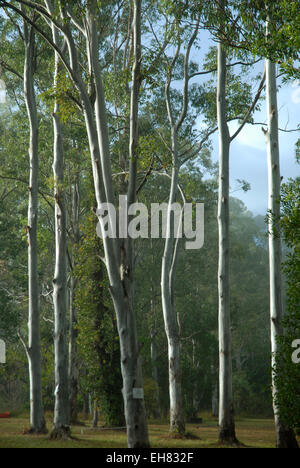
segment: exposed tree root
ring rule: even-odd
[[[72,440],[70,428],[69,426],[61,426],[63,427],[56,428],[54,427],[50,435],[50,440]]]

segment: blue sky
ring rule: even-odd
[[[232,192],[238,188],[237,179],[243,179],[251,184],[251,190],[246,193],[241,191],[235,192],[234,196],[241,199],[250,211],[255,215],[259,214],[263,215],[267,214],[268,196],[267,151],[265,138],[260,125],[246,125],[231,146],[230,165],[231,175],[230,179]],[[297,129],[300,123],[300,81],[280,86],[278,92],[279,126],[284,129]],[[280,132],[280,142],[281,174],[286,182],[288,178],[300,176],[300,165],[296,164],[295,153],[295,145],[300,137],[300,132],[286,133]],[[210,47],[216,45],[207,31],[201,31],[201,50],[192,51],[192,59],[199,63],[201,70],[201,63]],[[267,123],[266,102],[262,101],[260,112],[254,113],[255,121]],[[264,59],[249,71],[249,79],[264,70]],[[212,159],[218,162],[218,135],[216,134],[212,137],[213,147]],[[238,122],[231,122],[230,126],[231,134],[238,128]],[[259,81],[253,88],[253,97],[256,93]],[[202,80],[194,80],[205,82],[206,77]]]
[[[267,150],[265,137],[262,131],[262,125],[246,125],[242,131],[234,141],[231,146],[230,161],[230,178],[231,190],[237,198],[241,199],[250,211],[255,215],[259,214],[264,215],[267,213],[268,193]],[[286,130],[295,129],[299,126],[300,108],[300,82],[286,84],[279,88],[278,95],[279,121],[279,127]],[[300,176],[300,165],[296,163],[295,154],[295,147],[296,143],[300,137],[300,132],[294,132],[290,133],[280,132],[280,145],[281,173],[285,181],[295,177]],[[254,115],[255,122],[267,123],[266,101],[261,102],[261,110]],[[239,186],[237,179],[245,180],[250,183],[251,189],[249,192],[235,191]],[[213,148],[212,157],[214,161],[218,161],[218,136],[216,133],[212,138]],[[239,128],[238,122],[230,122],[229,124],[231,135]]]
[[[236,194],[246,205],[253,214],[265,214],[267,210],[268,197],[267,192],[267,166],[266,143],[264,135],[261,129],[261,125],[247,125],[233,143],[231,150],[231,183],[232,189],[237,186],[236,179],[244,179],[251,184],[251,191],[246,193],[240,192]],[[300,109],[300,82],[283,86],[278,92],[279,122],[279,127],[285,129],[295,129],[299,125]],[[299,132],[289,133],[280,132],[280,143],[281,173],[285,182],[288,178],[300,176],[300,166],[296,163],[295,156],[295,145],[300,136]],[[255,114],[255,120],[258,122],[266,122],[266,105],[264,101],[262,105],[261,111]],[[217,158],[217,141],[214,147],[214,159]],[[229,125],[232,131],[237,126],[236,122]]]

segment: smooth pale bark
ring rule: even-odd
[[[144,399],[142,395],[143,385],[135,318],[133,307],[133,270],[123,266],[132,264],[132,256],[122,249],[119,239],[111,239],[106,237],[103,241],[105,260],[110,286],[110,290],[116,315],[120,341],[121,363],[123,382],[123,392],[128,442],[129,448],[136,448],[149,447],[149,442]],[[104,203],[110,203],[115,204],[114,186],[112,176],[109,140],[104,92],[99,61],[99,53],[98,34],[96,22],[97,9],[95,7],[97,2],[90,2],[86,9],[86,15],[84,23],[86,35],[87,53],[89,72],[96,98],[94,104],[89,95],[90,86],[86,86],[82,78],[75,43],[68,22],[65,7],[61,3],[61,13],[64,24],[64,32],[69,54],[69,65],[65,59],[64,64],[68,69],[79,93],[86,125],[92,164],[95,194],[98,208]],[[138,41],[140,20],[141,4],[140,0],[135,0],[134,5],[135,11],[134,28],[133,26],[135,41]],[[135,177],[135,171],[131,171],[130,177]],[[131,182],[131,187],[136,182]]]
[[[276,81],[276,65],[270,60],[266,60],[266,82],[268,125],[268,130],[266,134],[267,139],[268,157],[268,169],[269,195],[268,199],[269,221],[268,231],[269,233],[269,262],[270,284],[270,310],[271,332],[272,368],[274,369],[278,347],[277,339],[283,334],[282,319],[283,314],[282,293],[282,283],[281,266],[282,258],[280,230],[280,203],[281,189],[280,160],[278,126],[277,86]],[[273,402],[277,448],[299,448],[293,431],[281,422],[279,409],[276,404],[276,398],[277,390],[276,385],[275,374],[272,370],[272,380]]]
[[[70,423],[75,423],[78,419],[78,405],[79,373],[78,364],[77,341],[78,332],[77,331],[77,312],[74,301],[77,281],[73,274],[74,264],[74,259],[71,259],[72,265],[70,265],[70,280],[69,295],[70,299],[69,304],[69,353],[68,357],[69,361],[68,368],[69,390],[69,399]],[[76,181],[73,187],[72,200],[72,222],[73,240],[74,244],[78,243],[80,239],[79,224],[79,210],[80,202],[78,181]]]
[[[218,45],[218,74],[217,97],[217,107],[219,138],[219,185],[218,208],[219,253],[218,272],[219,316],[219,440],[223,443],[236,443],[233,406],[232,383],[231,327],[230,316],[230,293],[229,270],[230,253],[229,248],[229,175],[230,136],[227,122],[226,101],[226,51],[224,45],[220,42]]]
[[[104,244],[106,264],[110,283],[110,290],[117,318],[118,333],[120,338],[121,368],[123,380],[123,394],[128,443],[128,448],[136,448],[149,447],[148,431],[143,393],[143,383],[135,314],[133,307],[133,291],[134,277],[133,248],[132,239],[122,245],[118,239],[113,240],[106,238]],[[97,153],[97,159],[92,158],[96,196],[99,208],[103,199],[114,204],[114,197],[110,161],[110,154],[104,94],[98,58],[98,42],[95,21],[91,15],[88,19],[90,31],[90,63],[95,77],[96,99],[95,105],[96,115],[96,130],[87,111],[86,116],[88,127],[89,141],[92,155]],[[137,140],[137,133],[139,86],[135,83],[139,81],[140,53],[139,49],[141,2],[136,0],[134,6],[133,32],[134,38],[134,62],[133,67],[131,101],[130,168],[130,179],[128,197],[131,201],[135,199],[136,169],[135,153]],[[95,129],[98,139],[98,148],[93,136]],[[103,179],[104,194],[99,183]],[[98,154],[99,154],[102,172],[100,173]]]
[[[179,248],[179,231],[183,228],[180,221],[178,226],[177,239],[174,230],[175,217],[171,206],[176,202],[178,190],[178,185],[179,171],[182,163],[179,159],[178,136],[187,114],[189,99],[189,69],[190,53],[194,42],[198,34],[199,22],[199,17],[196,26],[187,46],[184,57],[184,74],[183,97],[181,111],[177,120],[175,119],[171,101],[170,90],[173,71],[180,55],[181,43],[179,40],[174,57],[168,68],[168,76],[165,88],[166,105],[168,118],[171,129],[171,140],[172,162],[171,183],[169,195],[166,228],[166,237],[162,261],[161,276],[161,289],[162,305],[165,328],[168,344],[169,384],[170,410],[170,430],[184,436],[185,430],[185,422],[182,397],[182,389],[181,380],[182,376],[181,367],[181,333],[179,320],[179,316],[176,312],[175,307],[175,301],[174,286]],[[181,221],[183,213],[181,211]]]
[[[135,272],[134,257],[134,241],[129,236],[121,247],[121,279],[123,286],[127,320],[127,339],[121,349],[121,366],[123,378],[123,392],[126,423],[127,427],[128,441],[132,440],[131,445],[140,445],[139,439],[135,442],[137,438],[136,429],[140,432],[139,436],[143,446],[149,446],[148,430],[146,416],[144,398],[136,399],[133,394],[134,387],[143,389],[143,382],[141,361],[137,334],[136,317],[133,305],[134,295],[134,276]],[[129,177],[128,194],[127,196],[129,205],[136,201],[137,156],[138,132],[138,122],[139,100],[141,81],[141,76],[140,72],[141,64],[141,10],[142,4],[141,0],[134,0],[133,5],[133,36],[132,40],[133,54],[132,81],[130,103],[130,124],[129,147]],[[124,315],[118,325],[119,333],[124,333],[126,324],[126,320]],[[127,224],[130,222],[130,217],[128,217]]]
[[[153,416],[157,419],[159,418],[161,414],[160,399],[159,382],[158,373],[157,360],[158,356],[156,340],[156,333],[152,330],[151,329],[150,336],[151,340],[150,349],[151,356],[152,370],[152,377],[156,385],[155,395],[156,407]],[[151,299],[151,303],[153,302]]]
[[[28,331],[29,342],[26,348],[29,365],[30,391],[30,432],[35,433],[42,433],[46,431],[42,399],[41,358],[40,335],[40,315],[39,292],[38,267],[37,222],[38,224],[38,174],[39,170],[38,151],[38,118],[33,76],[34,76],[33,64],[34,60],[34,35],[33,28],[31,28],[24,23],[25,62],[24,69],[24,94],[30,126],[30,140],[29,153],[30,169],[29,192],[28,219],[27,233],[28,243],[28,276],[29,298],[29,308]]]
[[[70,433],[69,420],[68,366],[67,337],[67,312],[68,308],[67,291],[67,227],[64,182],[64,157],[62,127],[59,115],[59,104],[55,102],[53,115],[54,137],[54,160],[53,164],[54,186],[55,210],[55,237],[56,247],[55,270],[53,284],[54,324],[54,343],[55,365],[55,403],[53,428],[51,438],[61,438],[68,437]],[[55,52],[55,85],[58,78],[60,63],[59,55]],[[53,26],[52,28],[53,40],[55,44],[59,45],[59,37],[57,29]]]
[[[184,59],[184,82],[183,101],[180,115],[177,121],[175,121],[170,94],[170,89],[173,71],[179,57],[181,45],[179,41],[173,60],[168,69],[168,78],[165,87],[166,104],[168,117],[171,129],[172,166],[171,181],[168,203],[166,230],[166,237],[162,261],[161,274],[161,293],[164,322],[168,345],[169,383],[170,413],[170,431],[176,433],[183,435],[185,432],[185,422],[182,397],[181,372],[181,346],[180,327],[175,309],[174,284],[176,271],[179,241],[179,236],[176,240],[174,230],[174,214],[172,210],[172,206],[176,201],[178,190],[178,182],[180,166],[178,146],[178,137],[179,131],[186,117],[188,108],[189,62],[190,52],[198,32],[199,21],[188,44]],[[181,224],[177,229],[181,229]]]
[[[76,423],[78,420],[78,385],[79,375],[77,355],[77,335],[78,335],[76,327],[77,323],[77,312],[74,303],[75,291],[77,282],[72,273],[71,274],[69,295],[70,299],[69,312],[70,310],[69,325],[69,352],[68,357],[69,361],[68,368],[69,392],[69,407],[70,423]]]
[[[166,237],[162,261],[161,274],[161,293],[164,322],[168,345],[169,383],[170,413],[170,431],[176,433],[183,435],[185,432],[185,423],[182,398],[181,373],[180,353],[181,349],[180,334],[178,320],[175,309],[174,298],[174,283],[176,268],[176,257],[178,253],[178,239],[175,241],[174,224],[174,215],[172,211],[172,205],[176,202],[176,198],[178,191],[179,163],[178,156],[178,130],[183,121],[186,113],[182,112],[180,119],[175,125],[171,107],[170,93],[171,75],[169,77],[166,86],[166,101],[169,121],[171,126],[172,152],[172,164],[171,183],[168,202],[168,206],[166,228]],[[173,63],[174,66],[179,53],[178,47]],[[184,100],[186,105],[187,99]]]
[[[178,176],[179,170],[176,159],[178,153],[177,142],[177,136],[173,129],[173,162],[174,166],[172,170],[170,195],[169,195],[167,220],[165,245],[162,262],[161,277],[161,285],[162,305],[165,328],[168,344],[169,382],[170,412],[170,431],[181,434],[185,434],[185,424],[182,400],[181,375],[180,352],[181,347],[179,329],[174,303],[173,282],[175,269],[174,254],[175,239],[174,232],[174,221],[171,206],[176,201],[176,197],[178,184]]]

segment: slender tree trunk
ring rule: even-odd
[[[269,261],[270,283],[270,310],[271,332],[272,368],[274,370],[276,354],[278,350],[277,339],[283,334],[282,319],[283,312],[282,297],[281,254],[280,221],[280,206],[281,186],[278,123],[277,89],[276,78],[276,64],[267,59],[266,64],[267,105],[268,119],[268,130],[267,134],[268,158],[269,201],[268,205],[269,213]],[[273,406],[274,410],[277,448],[298,448],[298,446],[293,430],[285,426],[280,419],[280,410],[276,404],[276,397],[277,391],[274,371],[272,372]]]
[[[76,326],[77,324],[77,311],[74,302],[75,292],[77,281],[73,274],[74,264],[74,260],[72,259],[70,284],[69,293],[70,298],[69,307],[70,312],[69,323],[69,366],[68,364],[69,391],[70,424],[78,421],[78,384],[79,376],[77,350],[77,338],[78,334]],[[73,216],[72,216],[74,244],[78,243],[80,238],[79,227],[79,190],[78,181],[76,181],[73,188],[72,199],[72,210]]]
[[[94,402],[93,417],[92,427],[95,428],[99,427],[98,426],[98,412],[97,401],[95,400]]]
[[[59,115],[59,106],[56,101],[54,108],[53,116],[54,134],[54,155],[53,172],[54,176],[55,220],[55,228],[56,250],[55,270],[53,282],[54,326],[55,375],[55,396],[54,425],[51,438],[64,438],[70,436],[69,417],[68,369],[67,336],[67,310],[68,306],[67,293],[67,241],[65,196],[64,181],[64,157],[62,127]],[[55,52],[55,85],[58,78],[60,63],[59,55]],[[52,26],[53,39],[55,44],[59,45],[59,36],[56,28]]]
[[[175,239],[174,227],[175,225],[175,217],[171,206],[175,203],[178,190],[178,181],[180,166],[178,144],[178,137],[179,131],[187,115],[189,99],[188,93],[189,85],[189,59],[192,46],[197,36],[199,24],[199,18],[197,24],[187,46],[184,58],[184,86],[182,107],[178,120],[175,119],[171,101],[170,88],[175,65],[180,55],[181,43],[179,42],[173,59],[168,68],[168,76],[165,88],[165,92],[167,113],[171,129],[172,162],[171,185],[168,203],[166,234],[166,238],[162,262],[161,277],[161,285],[162,305],[165,327],[168,343],[169,381],[170,409],[170,428],[171,432],[176,432],[182,435],[185,433],[185,424],[182,397],[181,378],[181,365],[180,361],[181,347],[181,342],[179,316],[176,313],[175,308],[174,285],[179,242],[179,236]],[[181,229],[181,224],[177,229]]]
[[[229,245],[229,168],[230,136],[227,122],[226,101],[226,51],[221,41],[218,45],[218,74],[217,107],[219,134],[219,189],[218,212],[219,246],[218,282],[219,302],[219,411],[219,439],[221,443],[236,443],[235,427],[234,420],[232,386],[232,366],[231,343],[230,301],[229,262],[230,258]]]
[[[212,384],[212,416],[217,418],[219,409],[218,390],[218,382]]]
[[[40,333],[40,314],[39,295],[38,272],[38,251],[37,240],[38,218],[38,174],[39,170],[38,153],[38,118],[33,78],[34,74],[33,66],[34,58],[34,29],[24,24],[25,59],[24,74],[24,91],[27,110],[30,126],[30,142],[29,151],[30,169],[29,192],[28,221],[27,231],[28,241],[28,275],[29,297],[29,318],[28,322],[29,342],[27,349],[27,353],[29,364],[30,390],[30,433],[42,433],[46,432],[46,427],[42,399],[41,360]]]
[[[178,183],[178,176],[179,170],[177,164],[177,155],[178,153],[176,132],[173,127],[172,134],[173,166],[171,180],[171,186],[168,204],[168,208],[165,245],[162,262],[161,280],[162,305],[165,328],[168,344],[169,380],[170,414],[170,431],[176,433],[183,435],[185,432],[185,424],[182,397],[180,350],[181,346],[179,328],[174,303],[173,282],[176,266],[174,260],[175,251],[174,218],[172,211],[172,204],[176,202],[176,198]]]
[[[151,288],[150,311],[150,316],[153,324],[150,328],[150,338],[151,340],[150,345],[150,349],[152,368],[152,377],[156,385],[156,390],[155,394],[156,406],[153,416],[157,419],[159,419],[161,415],[160,392],[158,366],[157,357],[158,359],[157,344],[156,338],[157,332],[157,321],[155,317],[155,292],[154,281],[153,276],[151,271]],[[152,263],[153,265],[155,261],[154,257],[155,253],[153,247],[153,242],[150,238]]]
[[[76,284],[76,280],[71,272],[70,289],[69,293],[70,297],[70,303],[69,308],[70,312],[69,335],[69,363],[68,367],[69,373],[68,377],[69,379],[69,397],[70,419],[70,423],[76,423],[78,420],[78,382],[79,374],[78,370],[77,353],[77,332],[76,328],[77,320],[77,313],[76,308],[74,304],[74,299]]]
[[[152,377],[156,385],[155,399],[156,403],[156,407],[154,412],[154,416],[157,420],[160,416],[161,412],[160,404],[159,385],[158,373],[157,362],[157,347],[156,343],[155,332],[154,333],[152,329],[150,333],[151,341],[151,353],[152,373]]]
[[[192,418],[197,418],[198,413],[200,406],[202,396],[199,391],[198,381],[194,377],[193,387],[192,400]],[[199,367],[199,362],[196,356],[196,341],[193,337],[192,340],[192,360],[193,364],[192,368],[194,375],[197,375],[197,371]]]

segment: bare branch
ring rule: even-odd
[[[266,72],[265,72],[261,81],[259,88],[251,106],[248,111],[244,118],[242,123],[239,128],[230,139],[231,142],[236,138],[243,129],[247,122],[248,122],[249,118],[254,110],[257,103],[265,86],[266,74]]]

